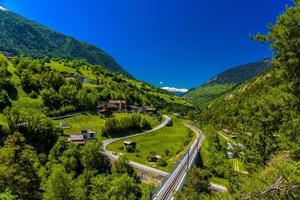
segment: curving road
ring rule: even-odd
[[[150,133],[160,129],[166,126],[171,120],[171,119],[169,116],[165,115],[163,115],[164,119],[165,119],[161,124],[154,128],[150,130],[142,132],[142,133],[135,134],[118,138],[114,138],[103,141],[103,150],[108,157],[112,160],[116,160],[118,157],[118,156],[113,154],[112,152],[108,151],[106,147],[111,143],[115,142],[116,141],[133,137]],[[130,164],[135,168],[140,170],[145,171],[159,175],[164,176],[166,176],[170,173],[160,170],[144,165],[131,161],[130,160]]]

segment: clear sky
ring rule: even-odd
[[[254,34],[258,32],[266,33],[268,23],[275,22],[277,15],[284,11],[285,6],[291,0],[152,0],[28,0],[0,0],[0,4],[9,9],[58,31],[95,45],[103,49],[115,58],[117,62],[138,79],[146,81],[158,86],[169,86],[183,88],[191,88],[201,84],[216,74],[228,68],[264,58],[271,57],[272,53],[267,46],[249,40],[249,34]]]

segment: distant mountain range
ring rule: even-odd
[[[221,73],[212,78],[203,85],[197,88],[192,89],[187,92],[184,96],[185,99],[196,107],[201,109],[208,105],[209,102],[222,95],[226,93],[235,87],[258,75],[264,70],[271,64],[271,59],[264,59],[259,61],[247,64],[232,68]]]
[[[102,50],[94,46],[57,32],[35,22],[29,20],[0,6],[0,51],[3,51],[20,55],[23,55],[35,58],[53,57],[67,59],[83,59],[88,61],[89,63],[101,65],[107,69],[130,76],[132,76],[127,72],[109,55]]]
[[[183,88],[168,87],[162,87],[161,89],[165,90],[176,95],[177,96],[183,96],[188,90],[189,89]]]

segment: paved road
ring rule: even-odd
[[[167,125],[170,121],[171,119],[169,116],[165,115],[163,116],[165,120],[159,125],[156,127],[150,130],[140,133],[127,136],[118,138],[114,138],[103,141],[103,150],[108,157],[112,160],[115,160],[119,157],[111,152],[106,149],[107,145],[116,141],[125,139],[141,135],[147,134],[160,129]],[[145,171],[159,175],[164,176],[166,176],[170,173],[160,170],[144,165],[131,161],[130,160],[130,164],[135,168],[140,170]]]
[[[195,127],[193,126],[187,125],[185,126],[189,128],[192,130],[197,134],[197,138],[191,146],[187,153],[173,172],[161,186],[156,192],[153,197],[154,200],[165,200],[174,199],[173,194],[177,191],[183,186],[185,179],[187,175],[187,171],[191,168],[196,158],[201,145],[204,139],[204,133]]]

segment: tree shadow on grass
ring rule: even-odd
[[[17,100],[18,98],[18,92],[15,86],[11,86],[5,90],[7,91],[7,92],[11,100]]]

